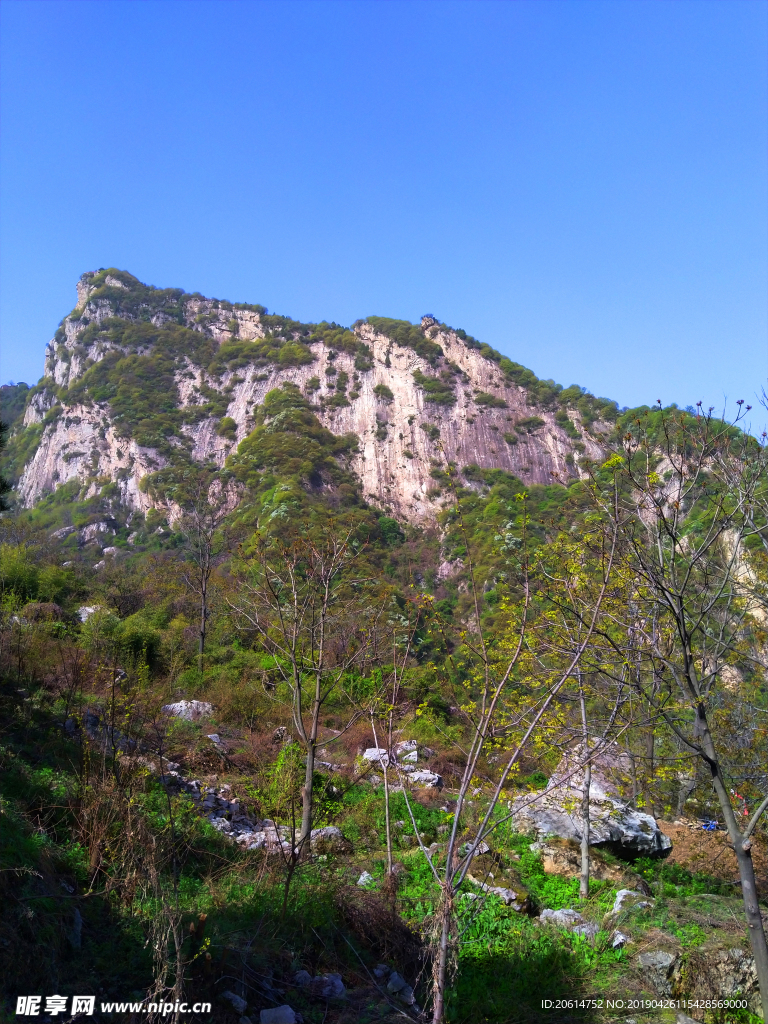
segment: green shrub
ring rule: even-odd
[[[229,440],[234,441],[237,433],[237,423],[233,418],[226,416],[221,419],[217,430],[217,434]]]
[[[27,548],[21,545],[3,544],[0,548],[0,585],[3,593],[14,593],[20,600],[29,601],[36,597],[38,593],[39,570]]]
[[[519,419],[515,424],[516,429],[530,434],[536,431],[545,425],[545,421],[539,417],[535,416]]]
[[[477,405],[485,407],[498,408],[506,408],[507,404],[505,400],[492,394],[484,392],[477,392],[474,396],[474,400]]]
[[[390,388],[386,384],[380,383],[375,386],[373,390],[374,394],[380,399],[388,403],[394,401],[394,394]]]
[[[457,399],[452,385],[444,379],[425,375],[418,369],[413,372],[413,377],[417,385],[424,394],[426,402],[449,406],[455,404]]]

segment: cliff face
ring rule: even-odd
[[[140,485],[145,476],[173,466],[178,457],[216,463],[220,468],[253,427],[253,411],[269,391],[291,381],[310,398],[320,422],[335,434],[356,433],[360,446],[351,466],[361,479],[365,498],[401,518],[420,523],[434,518],[442,500],[434,495],[434,472],[447,462],[507,470],[528,483],[565,483],[579,473],[579,457],[599,457],[600,408],[585,417],[581,390],[572,388],[562,396],[530,386],[534,376],[524,370],[524,385],[509,360],[427,317],[419,328],[406,324],[406,343],[378,317],[356,325],[353,333],[338,328],[319,339],[316,327],[268,316],[263,307],[241,307],[171,290],[148,289],[123,272],[85,274],[78,284],[78,306],[63,322],[46,350],[45,377],[28,399],[22,430],[44,423],[38,447],[24,469],[16,491],[26,507],[73,477],[93,493],[107,481],[116,483],[126,507],[146,511],[154,502]],[[125,398],[126,382],[163,346],[170,337],[176,347],[160,366],[168,384],[146,398],[150,406],[163,401],[168,407],[154,427],[152,407],[131,430],[132,406],[144,400],[141,379]],[[90,384],[100,366],[117,366],[112,376]],[[174,409],[194,413],[175,423]]]

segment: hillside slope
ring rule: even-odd
[[[110,269],[83,275],[77,285],[78,305],[62,322],[46,350],[44,378],[26,394],[24,411],[13,427],[8,459],[20,503],[28,507],[66,482],[79,480],[85,497],[109,482],[118,484],[121,504],[142,512],[159,503],[151,482],[159,472],[165,480],[196,462],[222,467],[254,428],[254,414],[269,392],[289,383],[299,388],[322,425],[336,435],[356,435],[347,461],[360,480],[364,499],[413,524],[434,520],[442,501],[434,482],[445,462],[508,470],[527,484],[562,482],[579,475],[579,458],[599,456],[599,438],[617,412],[615,403],[592,397],[576,386],[563,390],[466,335],[426,316],[419,325],[372,316],[348,330],[335,324],[305,324],[268,313],[264,306],[230,303],[172,289],[149,288],[125,272]]]

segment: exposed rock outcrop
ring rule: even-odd
[[[602,845],[616,853],[631,856],[664,854],[671,849],[672,842],[659,828],[653,817],[633,808],[621,797],[620,788],[629,778],[631,771],[629,756],[612,744],[593,757],[590,793],[590,845]],[[586,759],[583,745],[578,745],[563,758],[541,794],[521,796],[514,801],[513,808],[516,825],[520,831],[533,830],[542,838],[553,835],[572,840],[581,840],[582,830],[581,804],[584,775],[582,765]]]
[[[44,382],[29,399],[24,418],[26,428],[43,425],[42,436],[18,483],[20,503],[28,507],[61,484],[76,479],[94,494],[106,479],[118,485],[120,502],[129,509],[147,511],[153,500],[142,488],[143,478],[174,463],[174,449],[198,461],[212,461],[220,467],[253,428],[252,412],[269,391],[290,380],[313,398],[317,417],[335,434],[355,434],[361,442],[352,462],[366,498],[400,518],[420,523],[434,518],[441,503],[432,473],[437,463],[509,470],[527,483],[565,482],[577,474],[580,454],[596,457],[601,453],[596,433],[585,430],[577,408],[545,408],[501,369],[498,362],[431,317],[423,318],[421,329],[431,356],[397,343],[365,321],[354,328],[357,339],[370,353],[362,364],[355,353],[302,339],[313,360],[293,366],[239,354],[237,366],[210,373],[191,352],[174,373],[179,408],[206,404],[200,393],[220,396],[217,415],[205,415],[168,434],[159,448],[140,444],[115,420],[108,393],[93,401],[67,399],[68,390],[93,366],[122,349],[109,332],[116,319],[161,327],[179,325],[203,334],[217,345],[263,340],[272,329],[258,307],[245,308],[172,291],[163,306],[164,293],[145,288],[127,274],[85,274],[78,284],[78,306],[63,322],[46,351]],[[431,402],[427,389],[438,383],[451,398],[446,404]],[[342,374],[351,382],[343,401],[337,401]],[[222,413],[233,422],[221,432]],[[151,292],[155,298],[142,304],[142,294]],[[442,354],[435,361],[434,346],[439,344]]]

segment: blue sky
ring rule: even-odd
[[[428,311],[564,385],[578,383],[628,406],[657,400],[712,404],[752,397],[767,381],[768,273],[768,5],[762,0],[650,0],[499,2],[131,2],[23,2],[2,2],[0,380],[38,380],[46,342],[74,302],[76,278],[84,271],[114,264],[157,286],[175,286],[234,301],[252,301],[304,320],[351,321],[371,313],[415,320]]]

